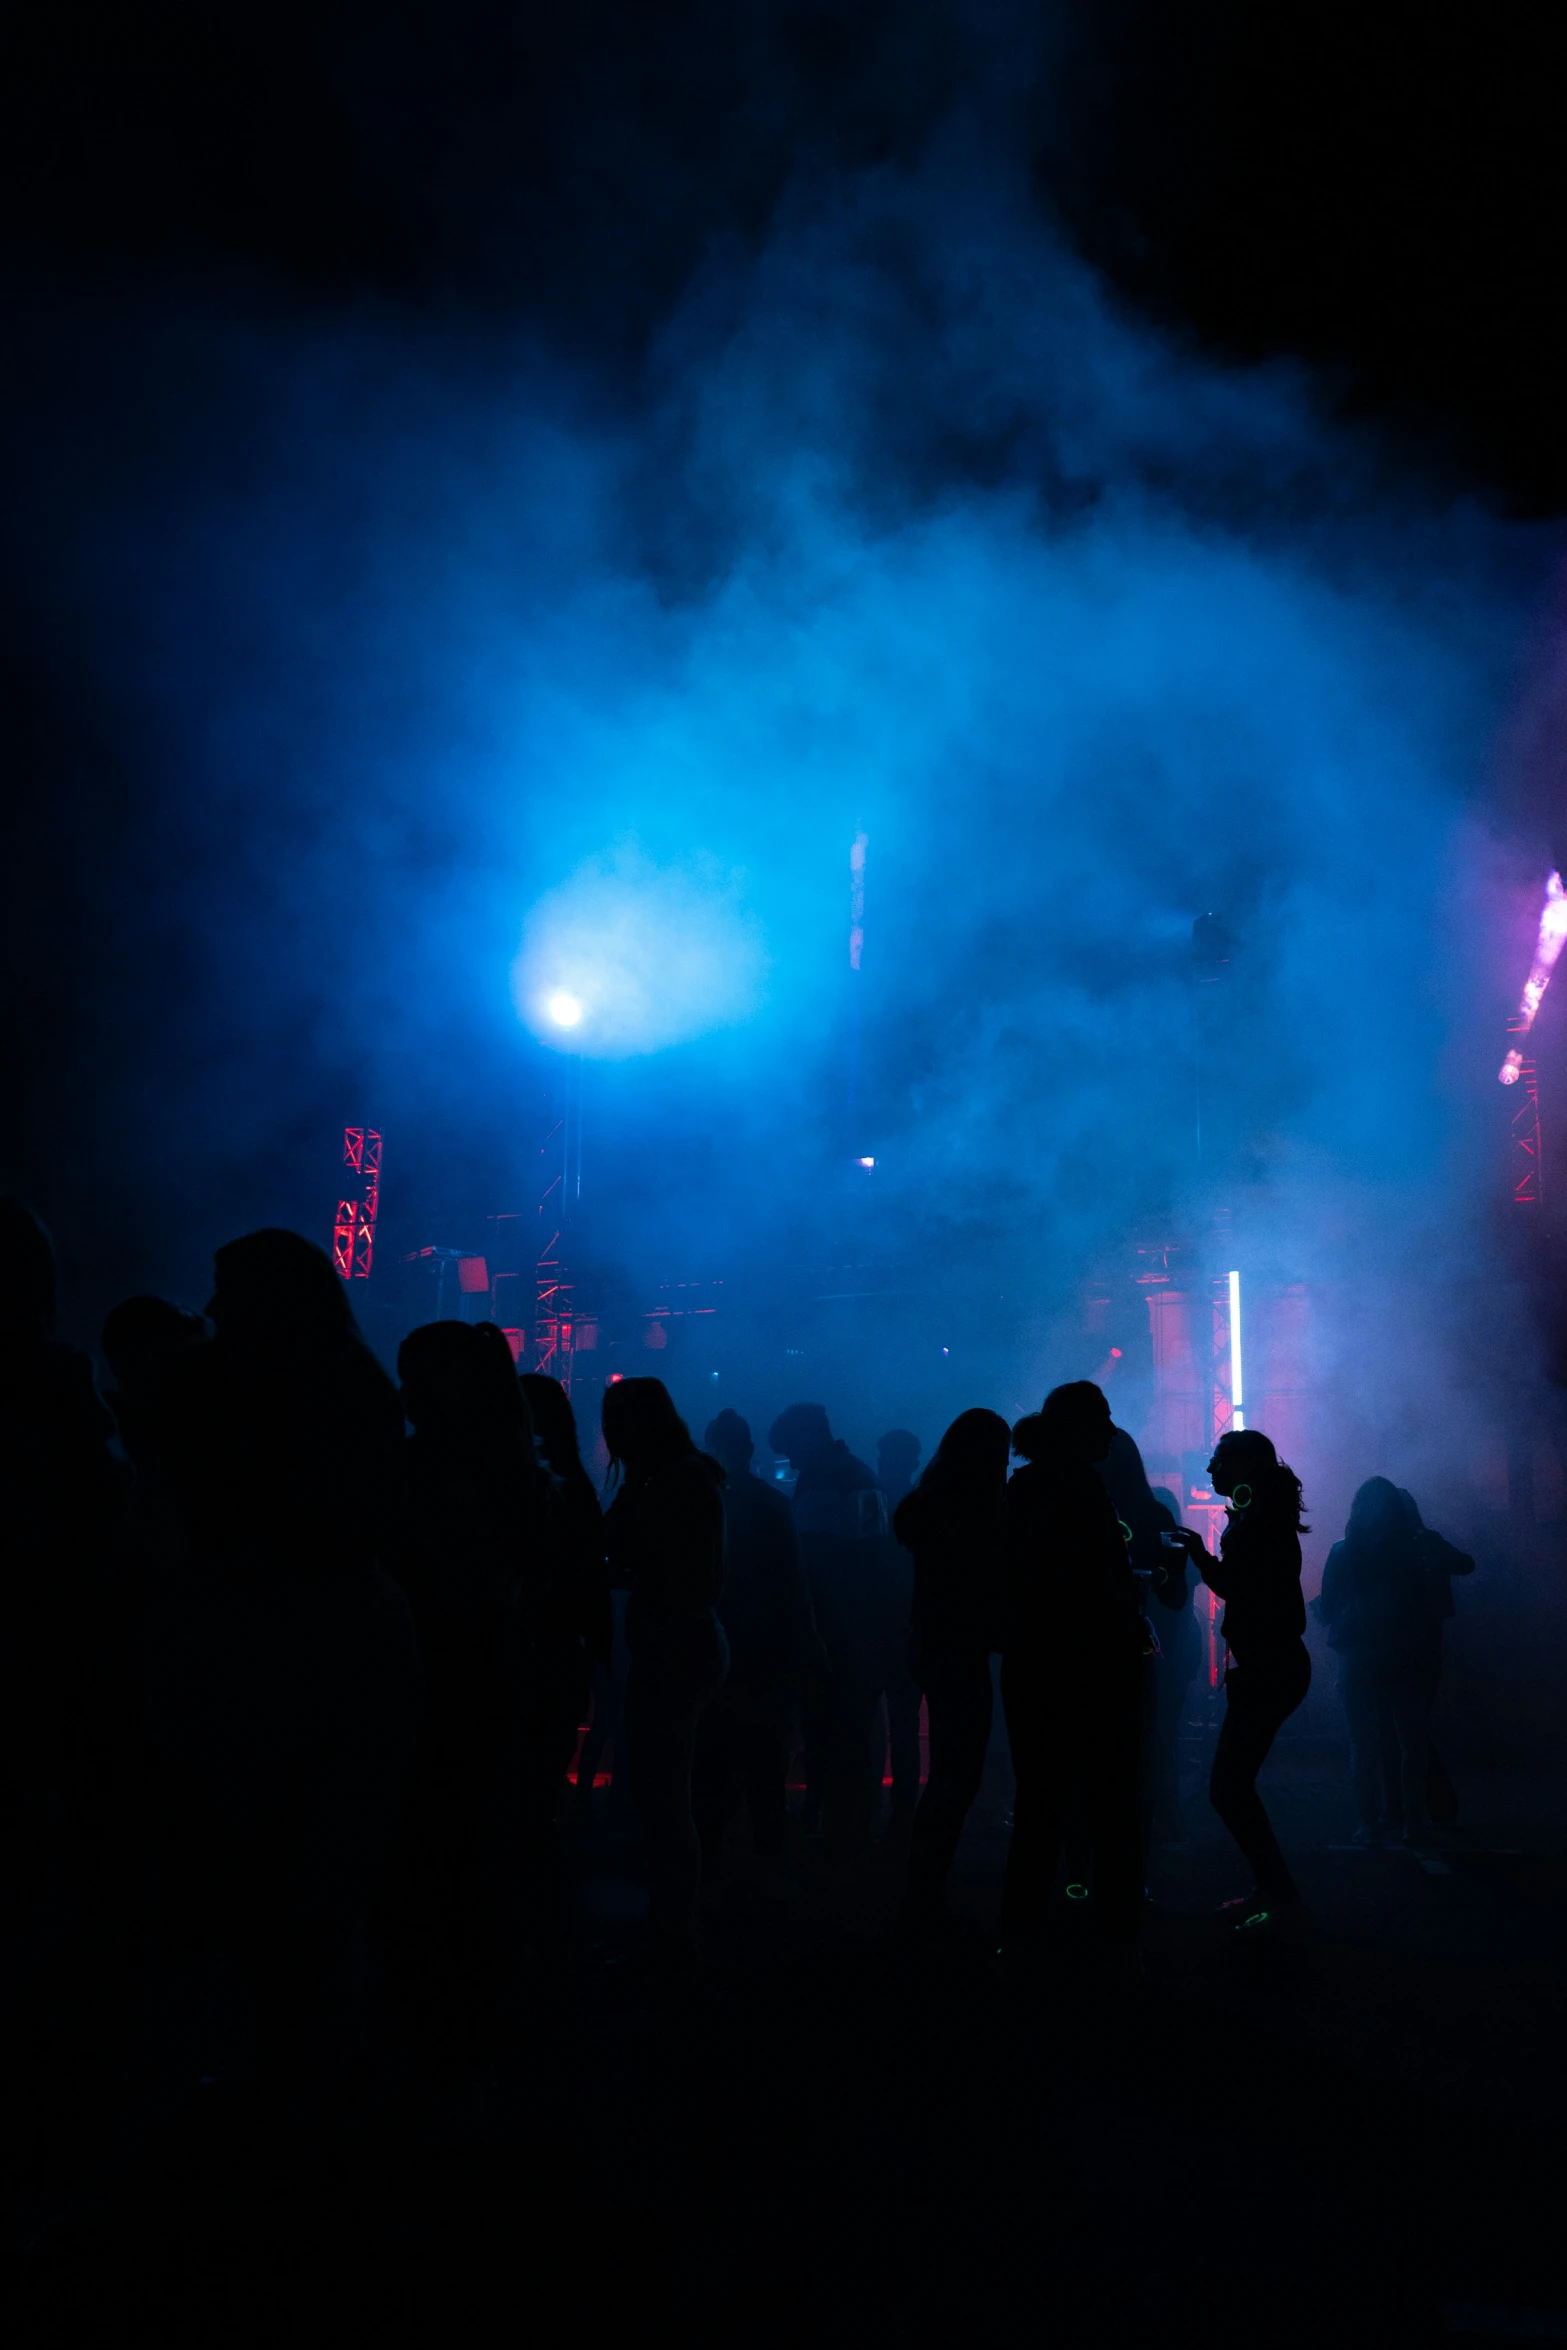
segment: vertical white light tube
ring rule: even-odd
[[[1244,1409],[1240,1277],[1238,1270],[1232,1270],[1228,1273],[1230,1384],[1233,1428],[1240,1430],[1245,1427]]]

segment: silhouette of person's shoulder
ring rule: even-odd
[[[749,1469],[740,1477],[730,1476],[726,1488],[728,1497],[769,1514],[782,1515],[786,1520],[789,1514],[788,1501],[782,1490]]]
[[[1006,1488],[1008,1510],[1015,1515],[1027,1516],[1043,1506],[1048,1495],[1050,1484],[1042,1464],[1029,1461],[1013,1473]]]
[[[724,1490],[724,1508],[731,1535],[745,1541],[761,1538],[788,1541],[793,1539],[794,1517],[789,1500],[778,1488],[749,1471],[739,1476],[730,1475]]]
[[[892,1530],[896,1539],[906,1548],[913,1549],[925,1541],[932,1529],[934,1497],[929,1488],[914,1487],[898,1502],[893,1517]]]
[[[869,1465],[852,1454],[845,1440],[835,1439],[829,1451],[825,1452],[802,1473],[802,1481],[822,1488],[843,1492],[880,1489],[879,1480]]]

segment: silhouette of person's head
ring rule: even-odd
[[[797,1403],[786,1407],[773,1422],[769,1431],[769,1443],[773,1452],[796,1464],[807,1464],[832,1449],[833,1439],[825,1407],[812,1403]]]
[[[1055,1388],[1047,1395],[1039,1413],[1025,1416],[1013,1429],[1013,1446],[1029,1461],[1050,1461],[1063,1466],[1088,1467],[1106,1460],[1110,1450],[1112,1423],[1109,1404],[1102,1391],[1091,1381],[1074,1381]]]
[[[0,1343],[22,1340],[43,1341],[53,1333],[56,1311],[56,1269],[53,1242],[46,1227],[27,1207],[12,1197],[0,1198]]]
[[[409,1334],[399,1349],[398,1366],[405,1414],[418,1435],[443,1443],[479,1446],[508,1441],[533,1430],[528,1404],[520,1386],[505,1337],[495,1325],[445,1321],[424,1325]]]
[[[1136,1532],[1155,1531],[1166,1522],[1165,1512],[1172,1514],[1167,1496],[1161,1497],[1150,1484],[1137,1442],[1124,1428],[1112,1426],[1109,1452],[1098,1468],[1119,1518]]]
[[[949,1425],[921,1478],[919,1491],[982,1494],[990,1486],[999,1491],[1005,1483],[1012,1446],[1011,1432],[1004,1418],[989,1409],[978,1407],[965,1410]]]
[[[921,1439],[908,1429],[893,1428],[879,1438],[877,1447],[878,1469],[884,1485],[906,1487],[914,1481],[922,1451]]]
[[[473,1346],[472,1326],[455,1320],[422,1325],[408,1334],[398,1349],[397,1366],[405,1416],[420,1436],[440,1440],[464,1436],[471,1427],[478,1400],[480,1373]]]
[[[1374,1476],[1363,1483],[1354,1494],[1345,1534],[1352,1539],[1378,1540],[1411,1531],[1410,1505],[1412,1499],[1384,1477]]]
[[[601,1423],[611,1471],[639,1477],[696,1452],[696,1447],[663,1382],[655,1377],[630,1377],[606,1386],[601,1409]]]
[[[754,1443],[749,1425],[735,1410],[725,1408],[708,1425],[704,1434],[705,1449],[720,1462],[731,1479],[739,1480],[749,1472],[754,1452]]]
[[[1270,1439],[1257,1430],[1230,1430],[1218,1440],[1208,1466],[1213,1490],[1227,1497],[1233,1496],[1237,1484],[1253,1485],[1278,1466],[1276,1451]]]
[[[215,1287],[207,1309],[224,1350],[268,1351],[357,1340],[358,1332],[345,1285],[325,1251],[293,1231],[271,1228],[250,1233],[220,1248],[215,1255]]]
[[[1287,1464],[1280,1462],[1271,1440],[1259,1429],[1231,1429],[1220,1438],[1208,1465],[1211,1488],[1242,1512],[1256,1510],[1269,1519],[1286,1514],[1294,1521],[1300,1521],[1301,1483]],[[1299,1531],[1310,1531],[1302,1524]]]
[[[514,1359],[504,1331],[493,1321],[485,1320],[474,1325],[476,1379],[486,1428],[498,1435],[523,1439],[530,1457],[537,1459],[536,1437],[530,1404],[516,1374]]]
[[[530,1410],[542,1453],[552,1472],[563,1478],[581,1469],[580,1444],[572,1402],[559,1382],[545,1374],[533,1372],[521,1374],[518,1383]]]

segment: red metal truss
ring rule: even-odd
[[[360,1178],[356,1197],[339,1200],[334,1224],[333,1255],[334,1268],[343,1279],[368,1279],[372,1272],[383,1142],[381,1132],[366,1128],[344,1128],[343,1165]]]
[[[1537,1067],[1531,1059],[1520,1062],[1518,1079],[1513,1089],[1513,1103],[1510,1125],[1510,1175],[1512,1202],[1521,1207],[1538,1207],[1542,1197],[1542,1160]]]

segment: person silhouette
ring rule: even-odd
[[[886,1589],[883,1602],[881,1657],[892,1794],[892,1825],[895,1836],[909,1832],[920,1795],[920,1727],[921,1691],[908,1663],[908,1630],[913,1599],[911,1564],[907,1550],[890,1537],[884,1547]],[[877,1476],[885,1495],[889,1522],[915,1482],[922,1448],[920,1439],[910,1430],[893,1428],[877,1440]]]
[[[604,1390],[602,1428],[616,1490],[604,1522],[611,1567],[630,1585],[625,1630],[630,1657],[625,1696],[625,1733],[632,1797],[647,1849],[650,1877],[649,1952],[654,1962],[681,1974],[700,1965],[693,1924],[701,1873],[701,1848],[691,1808],[693,1762],[702,1711],[725,1681],[729,1652],[716,1610],[723,1579],[724,1529],[720,1464],[698,1450],[662,1381],[645,1377],[619,1380]]]
[[[3,1757],[11,1898],[24,1909],[58,1871],[60,1823],[73,1819],[100,1774],[92,1759],[98,1752],[97,1698],[102,1684],[104,1619],[129,1492],[128,1472],[114,1454],[114,1421],[97,1393],[90,1358],[56,1338],[56,1268],[52,1238],[42,1223],[20,1201],[0,1198],[0,1512],[7,1589],[7,1630],[0,1661],[0,1753]]]
[[[842,1864],[859,1855],[869,1838],[879,1784],[882,1753],[874,1743],[890,1643],[886,1556],[886,1502],[872,1470],[832,1434],[825,1408],[807,1403],[788,1406],[768,1430],[770,1447],[798,1470],[792,1507],[817,1625],[827,1660],[827,1675],[809,1692],[806,1730],[806,1828],[820,1821],[829,1859]]]
[[[913,1557],[913,1582],[909,1653],[912,1679],[925,1698],[929,1727],[929,1777],[913,1819],[903,1916],[910,1925],[925,1926],[941,1915],[951,1864],[982,1779],[992,1720],[991,1653],[1000,1647],[1005,1596],[1007,1476],[1011,1449],[1010,1429],[999,1414],[978,1408],[963,1412],[949,1427],[918,1484],[900,1500],[892,1525],[896,1539]]]
[[[204,1344],[211,1335],[204,1319],[159,1296],[136,1295],[114,1306],[106,1316],[101,1329],[100,1350],[114,1382],[103,1398],[114,1416],[124,1450],[140,1480],[156,1479],[162,1427],[163,1388],[171,1365],[190,1348]]]
[[[1412,1496],[1379,1475],[1364,1482],[1354,1496],[1344,1536],[1329,1552],[1316,1609],[1337,1659],[1339,1694],[1350,1738],[1352,1779],[1361,1822],[1355,1841],[1374,1846],[1381,1842],[1396,1800],[1396,1828],[1413,1846],[1429,1841],[1430,1723],[1440,1674],[1442,1613],[1451,1611],[1450,1575],[1471,1571],[1474,1562],[1424,1525]],[[1395,1777],[1390,1785],[1384,1777],[1384,1739],[1390,1728],[1397,1758]]]
[[[434,2062],[471,2070],[505,2030],[509,1991],[526,1928],[517,1903],[519,1848],[531,1864],[532,1889],[549,1897],[537,1842],[548,1834],[548,1809],[539,1820],[537,1715],[554,1693],[541,1694],[534,1638],[558,1564],[560,1514],[552,1481],[536,1459],[532,1421],[500,1330],[453,1320],[423,1325],[406,1336],[397,1354],[403,1409],[413,1432],[406,1442],[400,1529],[392,1567],[411,1602],[423,1668],[424,1702],[411,1794],[405,1920],[411,1938],[411,2029]]]
[[[1413,1494],[1400,1488],[1406,1507],[1421,1533],[1426,1587],[1434,1620],[1434,1633],[1424,1670],[1429,1708],[1434,1713],[1442,1675],[1444,1626],[1455,1614],[1451,1580],[1474,1572],[1475,1560],[1424,1524]],[[1427,1798],[1430,1817],[1438,1829],[1456,1826],[1460,1806],[1458,1794],[1434,1741],[1427,1741]],[[1402,1770],[1396,1734],[1387,1707],[1383,1708],[1384,1774],[1391,1796],[1399,1791]],[[1401,1826],[1401,1799],[1391,1807],[1391,1817]]]
[[[121,1540],[129,1482],[87,1355],[56,1337],[56,1266],[52,1238],[28,1207],[0,1198],[0,1553],[4,1560],[6,1618],[0,1657],[0,1816],[4,1832],[11,2010],[24,2021],[8,2079],[8,2128],[13,2146],[79,2136],[129,2047],[132,2006],[116,1858],[117,1796],[127,1776],[127,1726],[119,1699],[135,1637],[122,1608]]]
[[[265,1228],[227,1244],[215,1256],[215,1290],[206,1310],[216,1334],[210,1357],[193,1349],[171,1378],[171,1439],[186,1521],[205,1547],[228,1555],[261,1550],[296,1569],[331,1573],[343,1557],[383,1556],[393,1536],[404,1421],[397,1393],[358,1332],[344,1283],[323,1250],[291,1231]]]
[[[707,1425],[705,1449],[723,1465],[726,1557],[721,1615],[730,1653],[729,1676],[702,1715],[695,1765],[694,1809],[708,1875],[718,1871],[731,1792],[737,1777],[745,1787],[754,1853],[761,1866],[762,1890],[775,1897],[787,1888],[780,1864],[787,1836],[787,1771],[803,1672],[820,1650],[792,1515],[786,1497],[752,1472],[753,1442],[749,1426],[737,1412],[726,1409]]]
[[[524,1373],[519,1383],[531,1413],[542,1456],[557,1483],[560,1505],[561,1570],[549,1589],[535,1633],[539,1737],[535,1768],[553,1809],[577,1748],[591,1693],[600,1750],[609,1732],[598,1720],[597,1683],[609,1683],[613,1665],[614,1633],[603,1519],[597,1496],[581,1460],[576,1422],[569,1396],[558,1381],[541,1373]],[[594,1756],[588,1755],[585,1735],[586,1777],[579,1769],[578,1790],[591,1792]]]
[[[1104,1943],[1118,1965],[1134,1966],[1141,1928],[1137,1777],[1144,1635],[1127,1550],[1113,1506],[1096,1469],[1111,1450],[1111,1411],[1099,1387],[1082,1380],[1051,1390],[1040,1412],[1017,1423],[1012,1441],[1025,1460],[1006,1488],[1008,1599],[1001,1688],[1016,1781],[1014,1828],[1003,1879],[1003,1950],[1032,1941],[1042,1925],[1066,1830],[1076,1810],[1091,1844],[1093,1902]],[[1074,1653],[1063,1659],[1063,1642],[1070,1636]]]
[[[325,1253],[295,1233],[253,1232],[217,1252],[210,1344],[184,1349],[170,1365],[164,1392],[164,1451],[180,1543],[148,1590],[142,1645],[141,1715],[151,1767],[147,1799],[150,1958],[165,2004],[164,2063],[246,2080],[258,2092],[318,2101],[359,2057],[369,2028],[371,1911],[399,1819],[420,1707],[419,1657],[407,1600],[385,1571],[396,1528],[403,1415],[396,1391],[361,1339],[342,1283]]]
[[[1154,1638],[1145,1655],[1139,1778],[1140,1829],[1145,1859],[1155,1833],[1176,1842],[1184,1833],[1179,1787],[1178,1740],[1187,1691],[1199,1665],[1201,1644],[1187,1581],[1188,1562],[1176,1514],[1164,1492],[1150,1485],[1137,1443],[1125,1429],[1112,1427],[1110,1451],[1098,1469],[1129,1542],[1130,1564],[1145,1598]]]
[[[1183,1529],[1181,1538],[1209,1586],[1227,1604],[1220,1630],[1231,1656],[1225,1675],[1226,1710],[1210,1774],[1210,1801],[1255,1872],[1255,1890],[1225,1908],[1240,1911],[1236,1932],[1251,1939],[1306,1922],[1305,1908],[1255,1785],[1281,1724],[1304,1702],[1312,1670],[1304,1641],[1306,1614],[1300,1584],[1301,1483],[1261,1431],[1247,1429],[1222,1435],[1208,1466],[1212,1486],[1229,1504],[1218,1559],[1211,1558],[1197,1532]]]

